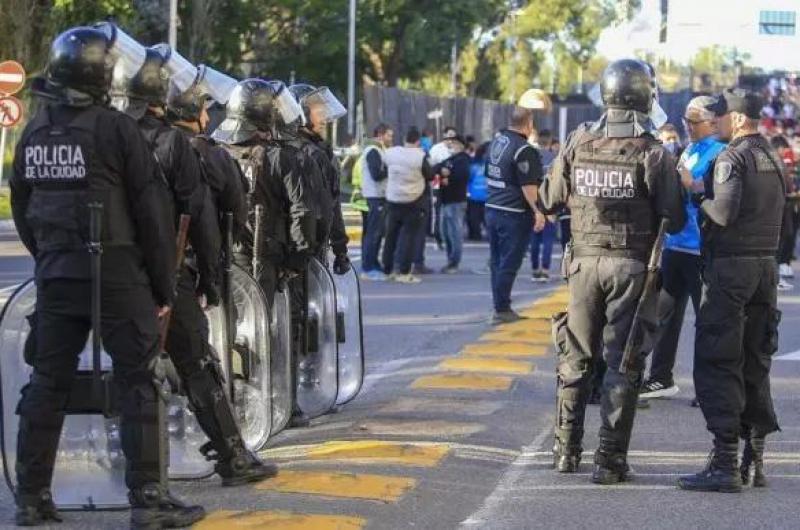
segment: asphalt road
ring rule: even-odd
[[[319,529],[471,529],[620,528],[790,529],[799,527],[800,461],[800,409],[797,396],[800,362],[780,358],[800,349],[800,296],[791,291],[781,294],[781,345],[773,371],[773,390],[783,431],[768,440],[767,470],[771,487],[735,495],[686,493],[675,488],[676,476],[701,469],[711,445],[699,409],[690,408],[693,315],[687,315],[676,371],[681,392],[675,399],[658,401],[638,414],[630,452],[637,480],[626,486],[600,487],[589,483],[591,452],[596,447],[597,409],[590,406],[582,473],[560,476],[549,469],[555,384],[554,366],[545,317],[567,300],[561,281],[532,285],[527,263],[517,283],[515,303],[534,317],[518,329],[492,330],[486,320],[490,309],[489,277],[468,272],[485,264],[488,250],[482,245],[467,248],[463,273],[426,276],[421,284],[370,283],[362,285],[368,374],[361,395],[337,413],[314,420],[309,428],[288,430],[273,438],[263,456],[280,464],[279,478],[256,485],[222,490],[215,479],[174,483],[173,491],[205,506],[211,515],[196,528]],[[126,524],[125,513],[72,513],[56,528],[121,528]],[[0,286],[11,285],[27,275],[31,265],[25,258],[1,257]],[[0,486],[0,525],[12,522],[13,510],[9,492]],[[431,266],[443,266],[443,253],[431,248],[428,253]]]

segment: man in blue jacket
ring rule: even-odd
[[[686,196],[685,203],[687,222],[681,233],[667,236],[662,264],[663,284],[659,300],[660,336],[654,348],[649,378],[642,387],[640,398],[659,398],[675,396],[680,388],[674,383],[673,374],[677,348],[687,302],[690,297],[696,314],[699,306],[702,284],[700,272],[701,263],[700,252],[701,241],[697,207]],[[716,138],[716,123],[721,107],[716,96],[698,96],[690,101],[685,113],[684,124],[691,141],[678,162],[678,170],[687,179],[689,174],[694,181],[702,181],[713,170],[715,158],[726,146]]]

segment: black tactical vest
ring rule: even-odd
[[[739,213],[734,222],[725,228],[713,226],[710,236],[706,240],[713,255],[776,255],[778,250],[785,202],[785,185],[782,172],[782,165],[774,151],[761,135],[744,137],[740,141],[732,143],[728,148],[734,150],[744,158],[744,168],[738,168],[742,179],[742,187]]]
[[[503,129],[492,141],[486,165],[486,172],[488,192],[487,206],[502,210],[520,213],[530,211],[530,207],[522,192],[517,175],[517,160],[520,153],[525,149],[534,149],[521,134]]]
[[[135,230],[122,178],[103,163],[98,154],[99,145],[96,140],[96,124],[101,108],[89,107],[67,123],[53,123],[50,108],[44,107],[35,117],[21,140],[24,172],[23,176],[33,190],[25,216],[33,233],[39,253],[75,253],[74,259],[88,259],[87,244],[89,237],[89,203],[101,202],[104,207],[102,238],[105,247],[135,246]]]
[[[570,200],[572,236],[576,254],[619,255],[646,258],[652,246],[657,229],[657,219],[645,181],[645,155],[648,148],[658,142],[648,135],[632,138],[609,138],[596,136],[587,132],[577,143],[571,170],[571,196]]]

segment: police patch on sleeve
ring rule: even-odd
[[[521,161],[517,163],[517,166],[520,172],[526,175],[527,175],[530,169],[530,164],[526,159],[525,161]]]
[[[728,162],[721,162],[715,165],[714,178],[715,182],[719,184],[723,184],[729,180],[732,172],[732,164]]]

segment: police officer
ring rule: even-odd
[[[532,227],[539,231],[544,227],[545,217],[536,209],[537,189],[544,174],[538,150],[528,143],[528,138],[534,130],[533,109],[516,106],[513,111],[509,128],[501,130],[492,141],[486,165],[487,186],[489,191],[486,206],[486,221],[489,234],[491,279],[494,309],[493,324],[517,321],[520,316],[511,309],[511,296],[512,287],[528,246]]]
[[[647,262],[662,217],[669,219],[668,232],[677,233],[685,223],[682,195],[673,158],[654,137],[655,130],[648,116],[654,103],[652,77],[646,65],[633,59],[613,62],[604,72],[601,87],[606,113],[596,122],[582,126],[572,133],[556,159],[551,173],[540,189],[545,210],[555,212],[569,201],[572,214],[573,258],[567,262],[570,298],[566,328],[566,342],[559,356],[554,458],[559,472],[576,472],[580,463],[585,409],[590,387],[592,359],[602,353],[608,367],[604,377],[601,402],[600,444],[595,454],[594,483],[610,484],[626,480],[629,474],[626,459],[644,359],[634,371],[622,376],[619,369],[625,344],[644,282]]]
[[[327,87],[316,87],[306,84],[296,84],[288,87],[303,109],[305,122],[299,129],[299,137],[302,141],[301,150],[316,163],[325,179],[326,188],[329,194],[328,203],[330,207],[327,213],[325,223],[330,229],[319,256],[326,263],[328,243],[334,255],[333,271],[337,274],[344,274],[349,271],[351,266],[347,253],[347,245],[349,241],[346,231],[340,201],[340,169],[331,146],[326,140],[327,126],[346,114],[346,110]]]
[[[224,394],[224,385],[218,357],[208,343],[208,322],[196,297],[186,296],[187,318],[171,330],[174,350],[185,354],[172,354],[199,423],[211,442],[201,449],[208,457],[219,460],[216,467],[225,487],[259,480],[276,475],[277,467],[263,464],[255,454],[246,449],[229,403]],[[222,213],[233,213],[233,242],[237,241],[247,217],[243,177],[238,166],[228,152],[204,134],[209,120],[207,105],[209,98],[216,97],[219,103],[225,104],[236,81],[202,64],[198,70],[197,79],[188,90],[182,91],[175,83],[171,83],[167,99],[167,118],[190,143],[200,160],[204,182],[208,187],[208,200],[205,206],[222,230],[224,221]],[[186,289],[187,296],[192,291]]]
[[[763,101],[757,94],[740,89],[724,91],[725,114],[719,121],[720,139],[731,141],[716,159],[712,178],[706,180],[705,192],[694,196],[703,217],[703,288],[696,329],[694,379],[697,397],[709,430],[714,436],[714,449],[707,467],[698,474],[680,478],[678,487],[689,490],[735,492],[741,490],[742,480],[749,481],[750,462],[756,466],[755,486],[764,486],[763,454],[766,435],[779,429],[770,393],[769,374],[772,356],[777,349],[780,313],[777,309],[778,266],[776,261],[785,196],[783,166],[780,158],[757,131]],[[745,438],[745,451],[741,473],[736,469],[739,436]]]
[[[304,181],[300,160],[291,152],[281,148],[276,140],[278,120],[288,123],[299,118],[302,112],[291,94],[277,85],[258,79],[246,79],[237,84],[226,106],[226,118],[214,132],[211,138],[223,144],[240,166],[245,176],[247,187],[248,214],[247,227],[236,250],[237,260],[250,270],[261,285],[271,308],[279,282],[303,272],[307,263],[318,247],[316,219]]]
[[[17,525],[31,526],[60,520],[49,491],[64,414],[79,358],[91,326],[88,238],[88,202],[103,201],[104,209],[102,296],[102,341],[113,360],[114,377],[120,398],[122,448],[127,460],[126,477],[132,511],[132,527],[186,527],[205,516],[201,506],[185,506],[160,485],[162,460],[154,366],[158,353],[158,315],[165,314],[173,300],[174,234],[167,192],[157,174],[147,144],[132,119],[106,107],[113,58],[133,64],[142,64],[124,53],[139,46],[116,27],[104,23],[94,28],[77,27],[60,34],[52,44],[45,79],[36,80],[33,91],[43,101],[18,143],[10,185],[12,211],[19,235],[36,261],[37,304],[32,377],[24,389],[17,411],[20,417],[17,453]]]
[[[211,442],[199,448],[207,458],[217,461],[214,469],[222,478],[222,486],[232,486],[254,481],[276,474],[276,468],[266,466],[251,452],[245,448],[225,393],[219,360],[208,343],[208,324],[201,303],[216,305],[220,302],[217,285],[220,248],[219,219],[198,157],[183,129],[170,126],[166,116],[166,101],[169,76],[164,67],[174,61],[184,64],[179,72],[191,71],[196,78],[196,69],[166,46],[148,48],[145,62],[125,88],[124,94],[127,99],[125,112],[139,120],[139,125],[156,157],[157,162],[172,192],[176,213],[191,215],[189,238],[192,249],[178,275],[177,294],[166,346],[199,424]]]

